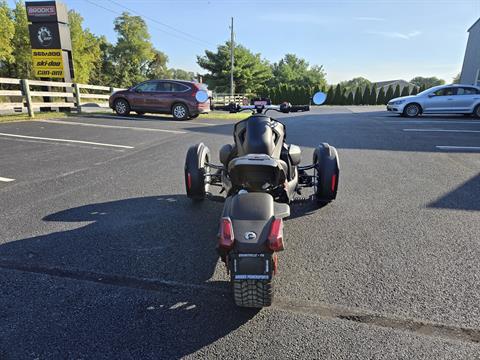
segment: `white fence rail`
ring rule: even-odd
[[[44,81],[23,79],[0,78],[0,110],[20,111],[27,110],[29,116],[34,117],[34,111],[43,108],[61,108],[70,109],[74,108],[81,112],[84,105],[93,104],[97,106],[108,106],[108,99],[113,92],[122,89],[103,86],[83,84],[48,81]],[[2,90],[5,85],[9,89]],[[38,101],[47,99],[47,101]]]

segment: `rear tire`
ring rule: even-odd
[[[322,203],[329,202],[335,199],[337,194],[339,179],[339,167],[338,154],[336,148],[327,143],[323,143],[314,151],[313,162],[315,166],[314,170],[316,176],[315,197],[318,203]]]
[[[477,105],[475,109],[473,114],[475,117],[480,118],[480,105]]]
[[[114,109],[117,115],[124,116],[125,116],[129,115],[130,111],[130,107],[128,102],[124,99],[117,99],[114,104]]]
[[[209,172],[208,164],[210,157],[210,150],[202,143],[190,147],[187,153],[184,170],[185,176],[185,184],[187,196],[192,199],[199,201],[204,200],[209,189],[209,184],[204,175]]]
[[[421,114],[421,109],[419,105],[414,103],[410,104],[409,104],[404,108],[403,115],[407,117],[416,117]]]
[[[244,280],[232,280],[234,299],[236,305],[240,307],[261,308],[270,306],[273,301],[274,290],[273,285],[273,278],[269,280],[254,280],[250,279]]]
[[[182,120],[180,121],[187,120],[189,117],[189,112],[187,106],[181,103],[177,103],[172,106],[172,113],[173,117],[177,120]]]

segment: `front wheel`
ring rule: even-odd
[[[250,279],[242,280],[232,280],[234,300],[236,305],[240,307],[260,308],[270,306],[273,301],[274,290],[273,285],[273,278],[269,280],[254,280]]]
[[[409,117],[416,117],[421,114],[421,109],[419,105],[417,104],[408,104],[404,109],[403,114],[404,116]]]
[[[314,188],[316,200],[320,203],[330,202],[336,198],[338,188],[339,176],[339,163],[337,149],[327,143],[320,144],[315,151],[313,156],[314,170],[314,176],[315,184]]]
[[[127,116],[130,112],[130,107],[128,102],[124,99],[118,99],[115,101],[114,108],[114,109],[117,114],[118,115],[123,116]]]
[[[209,164],[210,153],[209,149],[202,143],[190,147],[187,153],[184,170],[185,176],[185,183],[187,196],[192,199],[201,201],[205,198],[209,188],[209,183],[207,180],[206,175],[209,171],[208,162]]]
[[[480,105],[477,105],[475,109],[473,114],[475,117],[480,118]]]
[[[173,117],[177,120],[187,120],[189,117],[189,112],[187,106],[183,104],[180,103],[176,103],[172,108],[172,113]]]

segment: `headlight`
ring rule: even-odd
[[[405,102],[405,100],[397,100],[399,101],[394,101],[393,104],[395,105],[399,105]]]

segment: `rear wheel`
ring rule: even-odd
[[[187,106],[181,103],[176,103],[178,104],[174,104],[172,108],[172,113],[173,117],[177,120],[187,120],[189,117],[189,112]]]
[[[480,105],[477,105],[474,111],[474,116],[477,116],[475,117],[480,118]]]
[[[339,177],[339,167],[338,154],[336,149],[327,143],[323,143],[315,149],[313,157],[315,182],[314,189],[316,200],[321,203],[329,202],[335,199],[337,194]]]
[[[234,299],[236,305],[242,307],[260,308],[269,306],[272,304],[274,291],[273,284],[273,278],[269,280],[253,280],[249,279],[245,280],[232,280]]]
[[[403,114],[404,116],[409,117],[416,117],[421,114],[421,109],[419,105],[417,104],[408,104],[404,109]]]
[[[205,197],[209,189],[209,184],[205,175],[209,172],[208,164],[210,156],[210,150],[202,143],[190,147],[187,153],[184,170],[185,174],[185,183],[187,196],[194,200],[203,200]]]
[[[114,108],[115,112],[119,115],[124,116],[128,115],[130,112],[130,107],[128,102],[124,99],[118,99],[115,101]]]

